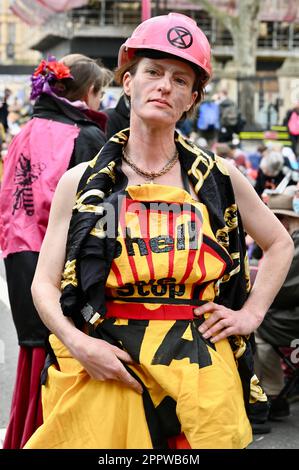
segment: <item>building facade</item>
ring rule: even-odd
[[[25,29],[24,43],[26,47],[38,51],[44,55],[52,54],[59,58],[66,54],[75,52],[86,54],[94,58],[101,58],[104,64],[112,69],[116,66],[118,49],[141,20],[142,1],[129,0],[96,0],[83,7],[48,16],[41,25]],[[255,84],[255,114],[265,128],[274,121],[280,121],[287,108],[295,101],[299,99],[299,84],[296,80],[299,75],[299,9],[298,0],[287,1],[283,0],[265,0],[262,4],[259,20],[259,33],[257,53],[257,73],[252,79]],[[163,14],[173,11],[184,13],[194,18],[206,34],[212,46],[213,56],[216,60],[215,74],[216,80],[224,80],[234,98],[238,101],[239,78],[227,72],[227,65],[232,58],[233,42],[231,35],[216,19],[211,16],[199,5],[187,0],[152,0],[152,15]],[[284,70],[290,71],[290,67],[284,66],[285,62],[291,62],[295,76],[291,84],[292,90],[291,95],[285,91]],[[213,0],[215,4],[231,4],[233,8],[239,0],[231,1]],[[16,43],[15,48],[16,58],[19,50]],[[279,86],[282,79],[283,87]]]
[[[31,49],[27,41],[24,41],[25,35],[27,38],[28,26],[12,13],[9,7],[10,5],[10,0],[0,0],[0,65],[7,65],[5,66],[20,64],[18,65],[34,64],[38,61],[41,54],[39,51]]]

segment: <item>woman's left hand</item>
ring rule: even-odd
[[[222,305],[217,304],[213,302],[209,302],[194,309],[194,313],[197,317],[207,313],[211,315],[206,319],[198,329],[205,339],[210,339],[210,341],[214,343],[231,335],[247,335],[254,331],[261,323],[261,319],[256,317],[253,313],[244,307],[241,309],[236,311],[228,308]]]

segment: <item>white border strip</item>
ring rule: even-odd
[[[3,447],[4,440],[6,432],[6,428],[0,428],[0,449],[4,448]]]
[[[0,275],[0,300],[4,303],[6,307],[10,310],[10,304],[8,295],[7,284],[5,280]]]

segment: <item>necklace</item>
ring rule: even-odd
[[[154,179],[165,174],[166,173],[173,167],[178,160],[179,156],[178,152],[176,149],[175,153],[171,159],[163,166],[161,170],[156,172],[143,170],[136,165],[132,160],[126,149],[125,145],[122,150],[123,158],[126,163],[138,174],[148,180],[152,183]]]

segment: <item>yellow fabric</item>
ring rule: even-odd
[[[110,296],[119,300],[124,299],[132,301],[141,296],[136,285],[136,275],[146,287],[146,309],[157,309],[160,304],[151,305],[151,299],[161,298],[161,305],[164,299],[168,300],[170,296],[171,284],[174,304],[176,299],[190,299],[195,285],[200,280],[201,284],[206,283],[206,287],[201,291],[201,300],[214,300],[215,294],[214,281],[222,276],[225,266],[223,256],[229,257],[228,253],[225,248],[218,243],[211,229],[208,212],[205,205],[193,199],[188,192],[177,187],[151,184],[137,186],[129,186],[127,190],[134,203],[126,210],[124,201],[122,206],[117,240],[121,248],[121,255],[114,259],[106,284]],[[172,234],[173,244],[166,241],[160,240],[159,248],[164,246],[165,252],[160,251],[156,252],[147,248],[148,255],[142,254],[142,247],[145,243],[150,248],[150,242],[160,235],[168,237],[171,222],[167,212],[168,208],[173,211],[177,210],[181,211],[178,216],[173,216]],[[198,230],[198,238],[195,243],[189,232],[189,225],[192,220],[192,208],[196,209],[195,223]],[[139,207],[138,202],[155,201],[160,205],[160,214],[152,209],[148,215],[144,206]],[[135,256],[129,256],[126,246],[126,235],[125,230],[129,230],[131,240],[141,240],[142,245],[135,242],[131,244]],[[204,235],[216,245],[213,249],[202,241]],[[185,249],[178,249],[179,239],[183,233]],[[172,270],[169,274],[169,258],[173,255]],[[130,261],[135,265],[137,274],[130,268]],[[192,262],[187,279],[183,276]],[[187,255],[193,251],[194,258],[190,261]],[[170,285],[163,290],[160,285]],[[163,203],[167,204],[163,212]],[[152,276],[150,271],[152,265]],[[125,287],[121,289],[120,284]],[[161,296],[157,294],[162,291]]]
[[[166,421],[175,414],[190,445],[193,449],[218,448],[244,448],[252,441],[251,428],[245,412],[242,387],[232,350],[227,340],[220,341],[214,346],[202,338],[195,321],[187,320],[151,320],[144,322],[122,319],[103,319],[98,324],[99,332],[105,332],[134,357],[136,365],[130,367],[141,380],[149,393],[155,412],[163,407],[166,398],[175,408],[175,412],[164,408]],[[24,448],[50,448],[149,449],[153,447],[150,431],[150,425],[145,414],[142,396],[115,381],[93,381],[55,336],[51,334],[50,341],[58,362],[59,369],[53,365],[49,368],[47,384],[43,388],[42,398],[43,402],[44,423],[29,440]],[[197,247],[191,260],[191,269],[183,284],[186,288],[180,296],[171,296],[168,291],[159,295],[159,289],[149,293],[144,304],[149,309],[156,309],[160,304],[150,303],[154,298],[176,303],[178,299],[191,299],[194,285],[200,281],[205,283],[200,295],[203,300],[213,300],[215,295],[215,283],[222,274],[225,267],[226,250],[218,244],[210,226],[208,214],[204,205],[192,199],[186,191],[176,188],[154,185],[128,187],[129,196],[135,201],[152,201],[167,196],[167,202],[186,203],[196,207],[198,220],[201,220]],[[122,286],[132,284],[133,294],[129,298],[132,303],[139,294],[136,285],[136,275],[148,285],[164,286],[156,281],[167,277],[170,269],[174,278],[174,290],[178,289],[186,272],[187,260],[191,249],[186,236],[184,249],[178,249],[177,240],[167,246],[173,246],[173,252],[154,252],[141,256],[138,244],[134,244],[134,252],[129,260],[123,229],[127,226],[131,227],[131,236],[143,238],[141,218],[126,210],[120,218],[118,242],[121,246],[121,254],[115,258],[107,283],[111,295],[121,301]],[[157,228],[157,234],[167,235],[167,222],[163,213],[157,220],[151,212],[147,247]],[[191,212],[179,216],[174,226],[174,234],[179,226],[188,226]],[[147,257],[151,257],[153,278],[151,278]],[[122,284],[116,274],[118,270],[122,278]],[[136,265],[135,276],[132,268],[132,262]],[[157,247],[168,245],[165,241]],[[171,267],[171,255],[174,262]]]
[[[72,448],[86,449],[91,448],[105,449],[150,447],[151,443],[144,415],[142,399],[140,395],[116,382],[111,381],[103,382],[92,380],[77,361],[71,357],[68,351],[55,336],[51,334],[50,341],[59,363],[59,371],[54,365],[49,368],[47,385],[42,387],[42,399],[44,423],[36,432],[27,443],[25,448],[57,449]],[[136,432],[136,423],[138,423],[138,432]],[[129,433],[124,432],[125,428]]]
[[[50,366],[47,385],[43,387],[44,424],[38,429],[24,447],[30,449],[38,448],[53,449],[73,448],[122,449],[151,449],[152,445],[143,408],[142,396],[114,381],[103,382],[92,380],[56,337],[51,334],[50,341],[58,360],[60,371],[54,366]],[[213,363],[210,367],[198,368],[198,364],[191,364],[187,358],[172,361],[169,366],[151,364],[154,353],[173,323],[169,321],[151,321],[143,342],[140,360],[142,365],[132,368],[150,390],[153,401],[157,405],[167,394],[177,400],[177,413],[190,446],[195,449],[222,448],[233,449],[246,447],[251,441],[251,429],[245,413],[241,385],[231,349],[226,340],[218,343],[216,352],[209,348]],[[126,320],[117,320],[118,325],[126,324]]]

